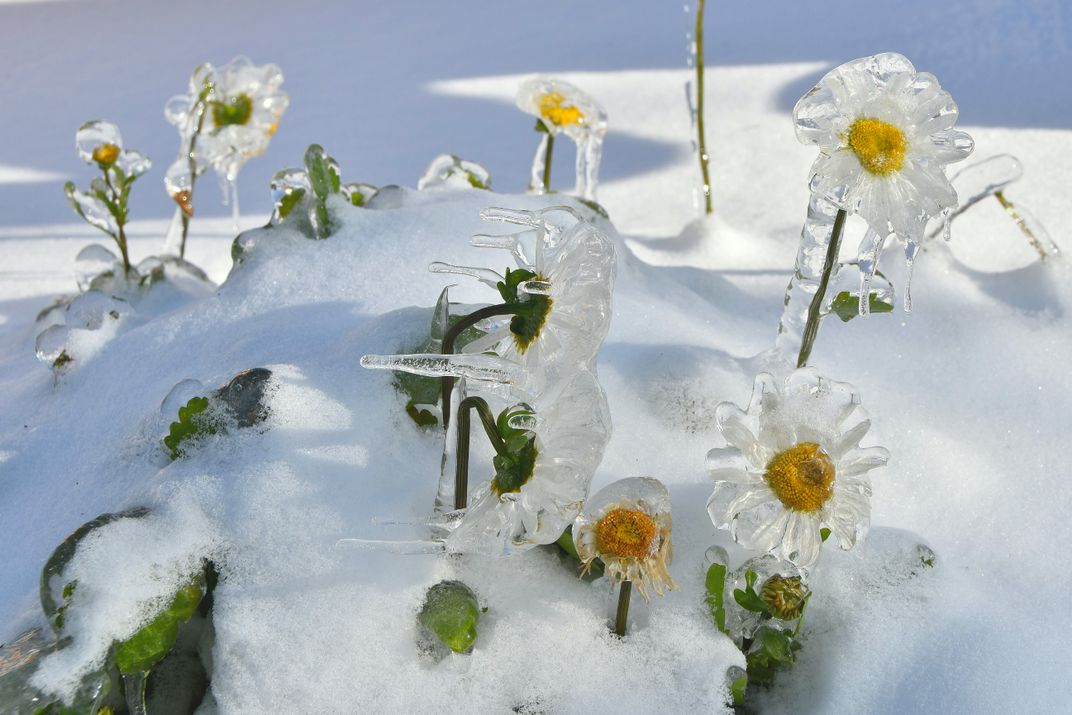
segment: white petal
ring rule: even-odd
[[[820,523],[817,515],[798,512],[793,512],[788,524],[782,544],[782,551],[786,558],[801,567],[806,568],[815,563],[819,557],[822,543],[820,531]]]

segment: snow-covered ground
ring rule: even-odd
[[[742,659],[711,624],[703,603],[703,552],[730,540],[707,519],[704,453],[721,442],[712,415],[718,401],[747,401],[758,354],[771,347],[807,201],[806,177],[815,151],[797,144],[788,114],[794,102],[833,64],[879,51],[900,50],[952,92],[977,146],[972,161],[1008,151],[1022,159],[1027,173],[1007,194],[1031,210],[1066,250],[1071,249],[1067,167],[1072,158],[1072,96],[1061,78],[1072,60],[1072,15],[1060,0],[802,4],[710,3],[708,10],[708,118],[716,217],[696,222],[692,194],[696,176],[684,103],[686,14],[664,2],[311,3],[301,10],[249,1],[223,3],[55,2],[0,5],[0,42],[5,54],[0,154],[0,642],[39,622],[36,581],[48,553],[73,529],[98,514],[150,502],[158,511],[143,524],[109,531],[82,569],[111,568],[100,620],[79,624],[85,638],[49,663],[48,683],[59,684],[104,645],[138,626],[134,602],[170,590],[192,556],[212,556],[228,567],[216,595],[213,691],[222,711],[355,711],[686,712],[723,706],[723,672]],[[801,662],[756,704],[765,712],[1058,712],[1066,709],[1068,568],[1072,474],[1068,468],[1072,291],[1067,260],[1041,262],[992,200],[956,221],[951,244],[930,244],[917,261],[913,313],[825,323],[811,362],[830,377],[858,385],[875,424],[868,441],[890,448],[891,464],[874,478],[873,527],[868,544],[844,555],[828,544],[816,573]],[[620,238],[614,321],[597,363],[615,428],[593,488],[625,476],[655,475],[670,487],[674,510],[674,578],[683,589],[653,603],[642,626],[620,643],[606,634],[607,587],[578,581],[542,551],[503,561],[340,551],[331,547],[341,537],[418,539],[421,528],[373,526],[372,518],[419,518],[430,508],[439,464],[439,437],[412,427],[386,374],[361,370],[358,357],[413,347],[445,280],[424,270],[431,260],[481,264],[468,242],[483,206],[547,206],[547,200],[521,196],[537,137],[511,100],[520,77],[536,71],[561,75],[602,100],[610,117],[600,195]],[[34,316],[60,293],[73,293],[72,259],[100,234],[76,223],[60,191],[64,178],[89,179],[73,152],[73,130],[88,118],[108,118],[157,163],[132,192],[134,260],[158,251],[172,210],[161,180],[178,144],[160,109],[199,61],[224,62],[237,53],[282,66],[292,104],[266,156],[251,161],[240,177],[244,229],[263,223],[270,208],[267,180],[280,167],[299,165],[306,144],[319,142],[341,162],[343,179],[412,186],[431,157],[446,150],[487,165],[500,196],[475,191],[372,212],[327,241],[297,243],[242,268],[216,294],[130,329],[59,381],[34,356]],[[267,431],[218,439],[193,458],[167,465],[157,447],[170,419],[158,409],[173,384],[190,377],[212,387],[255,365],[277,374]],[[429,668],[414,658],[414,615],[426,586],[447,576],[465,579],[488,607],[474,655]],[[219,283],[228,275],[232,233],[221,209],[195,221],[188,257]],[[937,568],[910,579],[903,555],[923,541],[937,552]],[[573,156],[561,141],[554,176],[563,187]],[[892,249],[882,265],[900,286],[901,260]],[[854,220],[847,227],[846,259],[863,229]],[[201,206],[214,205],[214,182],[199,184]],[[488,300],[487,293],[466,286],[455,299]]]

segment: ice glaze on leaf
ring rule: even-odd
[[[418,615],[419,622],[434,634],[436,638],[453,651],[459,653],[465,652],[471,648],[477,639],[477,625],[481,612],[474,594],[470,588],[460,581],[454,580],[444,580],[430,587],[426,594],[424,603]]]

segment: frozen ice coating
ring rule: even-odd
[[[681,9],[643,1],[569,4],[568,19],[543,2],[492,14],[479,4],[427,4],[415,25],[412,6],[384,3],[360,22],[324,22],[232,4],[168,6],[151,17],[121,0],[104,8],[73,3],[0,3],[10,56],[7,154],[0,169],[8,210],[0,230],[0,673],[0,710],[32,711],[7,700],[13,658],[56,641],[37,596],[41,566],[66,535],[96,515],[146,504],[159,519],[129,532],[104,533],[70,565],[89,579],[71,601],[69,649],[34,655],[53,683],[151,610],[206,551],[221,568],[212,608],[214,640],[201,650],[212,687],[202,712],[492,712],[726,712],[746,655],[711,622],[704,555],[711,546],[726,550],[725,604],[731,624],[746,560],[779,561],[746,549],[711,522],[704,454],[720,441],[716,405],[726,400],[746,408],[756,373],[790,368],[751,357],[770,346],[805,215],[805,175],[820,150],[795,144],[788,116],[796,99],[844,59],[899,47],[954,95],[979,149],[947,172],[962,202],[972,197],[955,170],[1001,152],[1017,156],[1024,176],[1003,188],[1004,199],[1033,213],[1060,244],[1072,150],[1072,95],[1054,89],[1070,58],[1063,4],[1040,0],[935,7],[919,0],[821,13],[805,2],[765,15],[758,4],[708,4],[706,95],[716,214],[695,221],[696,160],[682,100]],[[890,468],[870,471],[873,493],[867,540],[844,552],[831,532],[805,585],[811,591],[795,664],[745,700],[762,713],[1063,712],[1067,618],[1067,590],[1060,566],[1070,543],[1066,355],[1072,353],[1072,285],[1065,260],[1040,260],[995,194],[954,219],[952,242],[927,241],[915,261],[915,316],[824,322],[812,358],[823,374],[857,385],[874,423],[859,443],[890,448]],[[672,503],[674,592],[647,604],[634,592],[627,638],[607,632],[615,591],[596,566],[581,580],[567,540],[510,555],[450,554],[430,529],[444,433],[409,419],[402,375],[360,368],[361,355],[435,354],[436,296],[450,282],[450,320],[501,299],[496,286],[540,231],[566,237],[575,221],[567,212],[532,216],[556,204],[568,204],[611,239],[618,259],[609,329],[594,362],[615,426],[590,483],[591,496],[623,476],[650,474],[665,483]],[[125,291],[105,250],[71,270],[79,251],[96,242],[119,258],[117,245],[58,202],[65,172],[86,195],[99,169],[75,157],[73,130],[94,115],[118,122],[125,148],[143,149],[156,163],[133,190],[127,230],[132,280],[179,268],[156,255],[177,202],[161,189],[180,138],[153,108],[185,82],[199,57],[182,57],[183,43],[161,41],[160,28],[185,27],[224,62],[240,52],[287,67],[286,90],[296,103],[264,157],[242,168],[249,225],[268,222],[272,173],[300,163],[307,142],[320,140],[356,178],[387,185],[360,207],[345,208],[331,238],[312,241],[288,223],[247,233],[235,246],[208,175],[199,176],[186,256],[221,286],[184,300],[167,279],[136,298]],[[518,84],[541,65],[598,98],[615,118],[597,193],[612,222],[572,196],[572,142],[555,137],[552,195],[416,190],[417,179],[435,154],[446,150],[491,168],[497,190],[523,191],[529,180],[536,119],[512,106]],[[268,366],[282,382],[263,424],[206,438],[188,457],[171,463],[161,441],[181,402],[252,366]],[[421,658],[415,623],[429,585],[453,579],[468,584],[483,610],[472,653],[438,662]],[[124,298],[137,310],[89,357],[54,372],[33,357],[36,336],[52,325],[96,341],[109,329],[68,328],[66,295],[89,290]],[[841,267],[826,296],[860,292],[854,259],[867,222],[849,216]],[[471,490],[491,480],[496,454],[472,412]],[[519,399],[517,386],[467,379],[455,397],[483,396],[496,416]],[[806,446],[775,465],[785,487],[796,464],[813,464],[822,486],[824,459]],[[905,266],[885,255],[870,291],[902,290]],[[547,426],[539,414],[514,414],[505,426],[525,432]],[[549,281],[516,280],[517,298],[540,296]],[[122,53],[83,51],[105,36],[119,38]],[[478,219],[487,206],[511,207],[497,226]],[[432,261],[483,271],[429,274]],[[830,38],[848,39],[852,56],[832,57]],[[353,18],[342,2],[327,0],[324,13]],[[498,330],[513,319],[499,315],[476,328]],[[791,607],[794,588],[781,584],[781,604]],[[47,34],[50,54],[33,54]]]
[[[616,481],[600,490],[589,499],[573,524],[573,536],[577,553],[587,570],[597,558],[602,561],[607,575],[616,586],[626,581],[633,582],[645,600],[650,600],[650,591],[662,596],[666,590],[679,590],[668,570],[672,558],[672,520],[669,493],[660,480],[647,477],[634,477]]]
[[[862,216],[872,229],[861,247],[860,315],[869,314],[866,288],[876,269],[883,241],[892,233],[904,242],[908,270],[904,294],[905,311],[911,311],[910,275],[927,220],[957,206],[957,194],[944,174],[944,165],[965,159],[975,146],[969,134],[953,128],[958,116],[957,105],[932,74],[916,71],[911,62],[897,53],[885,53],[848,62],[831,71],[797,103],[793,113],[797,137],[802,143],[818,145],[821,153],[813,165],[810,189],[816,197],[827,200],[839,209]],[[821,253],[822,242],[807,247],[825,232],[810,230],[805,224],[800,254]],[[797,274],[806,275],[809,271],[798,262]],[[809,206],[809,222],[813,212]]]
[[[850,549],[865,536],[869,527],[871,486],[868,471],[886,464],[890,454],[882,447],[860,447],[860,442],[871,426],[869,415],[860,405],[860,396],[850,384],[828,380],[811,367],[795,370],[783,382],[764,372],[756,377],[747,411],[728,401],[717,405],[717,426],[728,446],[710,449],[706,466],[716,485],[708,501],[708,511],[715,527],[729,529],[735,541],[758,552],[771,552],[805,569],[813,567],[821,553],[820,527],[829,526],[842,549]]]
[[[530,430],[534,437],[535,461],[520,485],[505,482],[506,475],[496,470],[491,479],[478,486],[470,496],[468,509],[460,520],[446,516],[444,527],[450,530],[446,540],[447,551],[499,555],[512,553],[555,542],[578,513],[588,494],[589,486],[611,432],[610,414],[603,391],[594,375],[582,369],[561,383],[544,390],[527,401],[537,419],[517,429]],[[470,465],[470,483],[480,484],[479,475],[487,470],[482,466]]]
[[[941,227],[930,235],[935,236],[940,229],[948,242],[953,220],[987,197],[994,196],[1042,259],[1060,253],[1060,249],[1042,224],[1018,202],[1014,205],[1003,193],[1012,184],[1019,181],[1023,175],[1023,166],[1020,160],[1009,154],[999,154],[973,163],[960,169],[950,179],[960,198],[960,206],[954,211],[948,211],[942,216]]]
[[[464,189],[491,189],[491,177],[487,169],[475,162],[462,159],[454,154],[441,154],[432,161],[419,179],[417,185],[418,190],[430,190],[434,191]]]
[[[178,128],[181,142],[186,143],[198,131],[194,154],[217,171],[224,193],[224,203],[231,203],[237,232],[238,205],[236,182],[238,174],[246,161],[265,152],[289,104],[289,96],[279,88],[284,81],[281,70],[275,64],[255,65],[247,58],[239,56],[218,68],[207,62],[197,67],[191,75],[188,94],[174,97],[165,104],[165,117]],[[200,96],[209,87],[206,106],[201,107]]]
[[[521,110],[536,117],[545,129],[532,164],[530,190],[543,193],[551,139],[561,133],[569,137],[577,144],[575,194],[587,200],[595,201],[603,139],[607,129],[607,114],[597,101],[572,84],[563,80],[539,77],[533,77],[522,82],[518,89],[516,103]]]

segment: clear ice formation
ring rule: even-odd
[[[519,87],[515,103],[520,109],[541,121],[548,132],[543,134],[532,164],[530,191],[544,193],[545,162],[550,138],[564,133],[577,144],[574,193],[585,200],[596,201],[598,173],[601,160],[603,139],[607,130],[607,113],[596,100],[575,86],[562,80],[534,77],[523,81]]]
[[[860,246],[859,314],[869,315],[869,292],[887,236],[896,235],[905,245],[907,276],[903,297],[906,312],[911,310],[910,280],[912,265],[922,239],[926,221],[957,205],[957,195],[945,175],[945,165],[967,158],[974,146],[971,136],[953,128],[958,116],[957,105],[932,74],[917,71],[905,57],[895,53],[884,53],[847,62],[828,73],[796,103],[793,114],[797,136],[802,143],[816,145],[821,152],[812,167],[810,190],[813,195],[779,333],[778,350],[787,355],[803,327],[801,306],[808,304],[818,285],[811,279],[816,261],[821,265],[830,233],[831,209],[861,215],[870,227]]]
[[[418,181],[417,190],[427,190],[436,191],[466,189],[491,189],[491,177],[487,169],[478,163],[462,159],[454,154],[440,154],[430,163]]]
[[[472,245],[508,252],[517,268],[533,275],[516,283],[516,303],[545,299],[546,308],[535,334],[526,345],[512,333],[512,315],[496,316],[477,324],[486,334],[463,347],[460,354],[365,355],[360,363],[367,368],[399,370],[432,377],[452,376],[459,378],[450,397],[449,413],[456,416],[461,400],[476,394],[502,407],[524,403],[534,414],[511,418],[509,428],[531,432],[538,452],[532,475],[515,491],[501,493],[493,486],[494,472],[481,483],[478,464],[471,464],[470,483],[475,485],[464,510],[454,510],[455,471],[458,419],[449,419],[433,518],[429,523],[434,537],[445,540],[447,551],[504,554],[555,541],[578,513],[611,432],[610,414],[594,369],[596,353],[609,328],[611,301],[616,262],[612,241],[574,208],[561,206],[534,211],[490,208],[480,214],[485,220],[509,224],[521,230],[504,235],[474,235]],[[507,278],[493,269],[436,262],[430,268],[432,272],[469,276],[499,293],[498,284]],[[436,312],[442,312],[442,294]]]
[[[245,162],[265,152],[289,103],[289,96],[279,88],[284,79],[279,67],[273,64],[256,66],[247,58],[239,56],[223,66],[215,67],[208,62],[198,66],[191,75],[188,94],[172,97],[165,105],[165,118],[178,128],[183,146],[178,161],[187,161],[187,145],[197,128],[198,115],[204,110],[205,120],[197,137],[194,154],[214,169],[219,176],[225,204],[231,204],[237,234],[238,212],[237,176]],[[207,98],[207,107],[201,107],[200,96],[205,87],[211,85]]]
[[[1009,154],[999,154],[964,167],[950,177],[960,199],[960,205],[955,211],[947,212],[942,216],[941,226],[930,234],[930,239],[942,232],[945,239],[949,241],[952,221],[983,199],[993,196],[1000,202],[1007,213],[1042,259],[1059,254],[1060,250],[1044,226],[1029,212],[1018,203],[1014,205],[1004,196],[1004,192],[1009,186],[1022,178],[1024,168],[1018,158]]]

